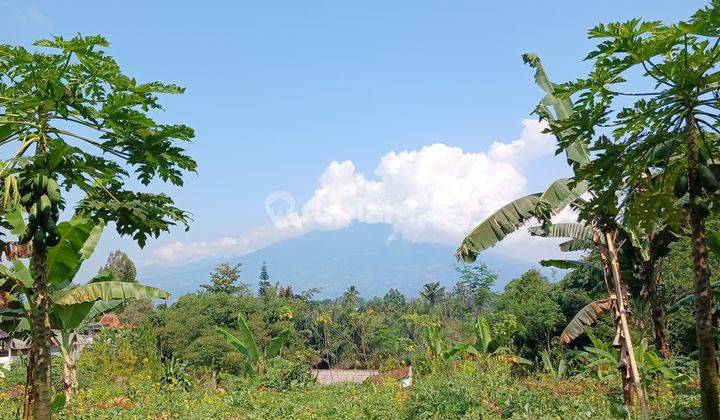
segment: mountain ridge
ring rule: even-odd
[[[391,226],[382,224],[367,224],[357,223],[343,229],[332,231],[315,231],[274,244],[242,256],[210,258],[174,267],[151,266],[139,268],[139,277],[144,283],[170,290],[175,300],[179,295],[195,291],[200,284],[209,282],[209,274],[215,266],[223,262],[242,263],[240,280],[255,289],[262,263],[267,263],[272,283],[278,281],[285,285],[291,285],[296,292],[320,287],[318,298],[333,298],[339,296],[351,285],[355,285],[363,297],[381,296],[390,288],[396,288],[408,297],[416,296],[424,284],[433,281],[438,281],[449,290],[458,279],[455,267],[454,247],[434,244],[414,244],[395,234]],[[494,290],[501,290],[507,282],[536,264],[488,251],[480,259],[499,275]]]

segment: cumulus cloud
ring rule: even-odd
[[[355,222],[368,223],[384,223],[392,225],[397,233],[413,243],[456,244],[470,230],[499,207],[523,194],[526,180],[521,171],[524,165],[535,159],[551,156],[555,148],[551,136],[542,133],[545,124],[532,120],[524,120],[520,139],[505,143],[494,141],[487,151],[471,152],[441,142],[408,151],[392,151],[381,157],[371,177],[358,171],[352,161],[335,161],[330,163],[320,177],[318,186],[309,200],[297,209],[293,198],[286,193],[278,192],[271,194],[265,206],[273,224],[260,227],[239,238],[223,238],[217,241],[183,244],[178,241],[159,248],[155,256],[164,261],[176,261],[215,255],[221,250],[238,254],[252,251],[275,242],[313,230],[332,230],[346,227]]]
[[[554,137],[543,132],[547,127],[547,123],[543,121],[525,119],[523,122],[523,129],[520,138],[509,143],[505,143],[497,141],[493,142],[488,153],[488,157],[498,162],[505,162],[521,167],[533,160],[553,154],[556,146]]]
[[[510,164],[492,160],[484,153],[471,153],[438,142],[415,151],[391,152],[382,157],[374,172],[375,180],[359,172],[351,161],[332,162],[320,178],[320,184],[312,198],[297,213],[287,216],[295,226],[302,226],[306,230],[343,228],[354,222],[390,224],[407,239],[413,242],[449,243],[454,241],[469,229],[474,222],[521,193],[526,181],[522,174]]]

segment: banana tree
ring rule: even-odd
[[[246,371],[252,375],[259,375],[264,374],[267,368],[269,361],[276,357],[278,357],[281,349],[286,342],[289,336],[289,330],[285,329],[272,339],[269,345],[262,350],[256,341],[243,316],[240,315],[238,321],[238,328],[239,336],[236,336],[230,332],[220,327],[214,328],[225,338],[226,342],[236,348],[239,352],[245,356],[245,363]]]
[[[550,356],[549,351],[545,350],[541,352],[541,358],[543,365],[543,370],[551,376],[553,380],[562,380],[567,378],[567,364],[565,359],[561,358],[559,362],[557,367],[555,367]]]
[[[78,334],[87,324],[102,314],[116,307],[126,299],[136,299],[169,298],[169,293],[160,289],[135,283],[129,283],[115,280],[109,271],[103,271],[84,285],[74,286],[73,281],[83,261],[92,255],[102,233],[103,225],[80,217],[74,217],[70,220],[59,224],[58,229],[61,239],[58,245],[48,250],[49,295],[48,316],[51,328],[58,332],[52,335],[52,343],[58,347],[63,363],[63,375],[62,379],[66,404],[72,400],[77,391],[77,371],[75,363]],[[12,259],[12,269],[0,265],[0,291],[7,293],[4,307],[0,309],[0,328],[12,335],[23,335],[32,336],[31,303],[35,298],[33,290],[34,277],[26,265],[19,259]],[[33,363],[28,366],[28,377],[32,377]],[[12,218],[21,224],[22,218]]]
[[[609,297],[614,302],[613,315],[616,326],[616,341],[621,348],[623,356],[623,363],[619,365],[623,372],[622,376],[626,402],[632,403],[634,389],[643,410],[646,413],[646,403],[633,351],[633,347],[630,336],[626,310],[629,300],[627,289],[622,283],[615,242],[617,238],[617,227],[611,222],[613,208],[608,211],[600,212],[588,218],[588,225],[593,237],[573,238],[564,244],[564,249],[571,250],[583,248],[591,244],[599,251],[604,272],[604,278]],[[507,205],[484,221],[465,238],[456,255],[467,261],[473,261],[478,253],[494,245],[533,217],[537,218],[543,222],[541,228],[545,230],[551,229],[550,217],[572,203],[582,209],[585,205],[580,195],[588,191],[587,185],[584,181],[570,180],[561,180],[556,182],[543,194],[526,196]],[[550,82],[539,58],[533,54],[525,54],[522,59],[535,69],[535,81],[543,89],[546,94],[534,111],[552,125],[554,121],[565,120],[573,116],[573,104],[568,97],[556,94],[557,85]],[[585,140],[574,135],[574,128],[568,127],[563,130],[553,130],[560,146],[559,150],[565,153],[566,158],[576,175],[591,161]],[[565,186],[554,195],[552,190],[560,181]]]
[[[700,387],[702,412],[705,418],[720,418],[716,349],[713,336],[711,280],[705,224],[711,209],[719,209],[718,179],[708,166],[720,132],[720,100],[718,96],[720,55],[720,2],[712,1],[705,7],[695,12],[689,20],[668,24],[637,19],[598,25],[589,31],[589,36],[597,42],[596,48],[586,56],[592,67],[586,76],[564,85],[564,95],[578,97],[572,117],[558,124],[550,124],[555,133],[573,129],[577,132],[561,141],[563,146],[578,139],[593,139],[592,148],[597,153],[593,164],[587,167],[581,177],[594,185],[614,185],[615,190],[628,188],[654,168],[646,160],[647,152],[662,145],[669,145],[664,170],[673,176],[678,195],[688,194],[686,213],[688,219],[692,248],[694,292],[696,296],[694,316],[698,343]],[[595,204],[601,207],[612,192],[607,189]],[[606,133],[605,137],[595,136],[598,131]],[[645,217],[657,217],[653,212]]]
[[[622,248],[623,257],[621,261],[622,272],[642,283],[643,292],[641,297],[650,304],[650,318],[653,328],[653,341],[658,352],[665,358],[669,357],[669,348],[664,308],[658,293],[658,286],[660,282],[658,265],[660,260],[669,253],[669,245],[681,238],[677,232],[678,228],[672,228],[668,225],[664,224],[647,233],[641,233],[639,237],[636,229],[629,229],[627,224],[622,224],[620,231],[626,239]],[[562,251],[592,250],[594,246],[591,241],[593,231],[585,225],[578,223],[563,223],[553,225],[550,229],[530,228],[531,235],[558,238],[569,238],[559,246]],[[595,275],[602,276],[602,270],[591,264],[585,262],[568,260],[543,260],[540,265],[566,269],[586,268]]]

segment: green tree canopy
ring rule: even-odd
[[[518,334],[520,338],[527,347],[537,350],[547,343],[563,325],[564,317],[558,304],[552,300],[551,286],[547,278],[535,269],[530,269],[518,278],[513,280],[506,285],[504,292],[498,299],[496,303],[496,310],[513,315],[520,325]]]
[[[115,280],[126,282],[137,282],[136,277],[137,273],[135,265],[131,259],[123,252],[119,250],[115,250],[109,256],[106,264],[101,271],[106,270],[112,273]]]

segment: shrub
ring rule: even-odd
[[[261,382],[264,387],[278,391],[282,391],[305,386],[314,382],[308,364],[298,361],[292,361],[280,358],[275,358],[270,361],[268,368]]]

